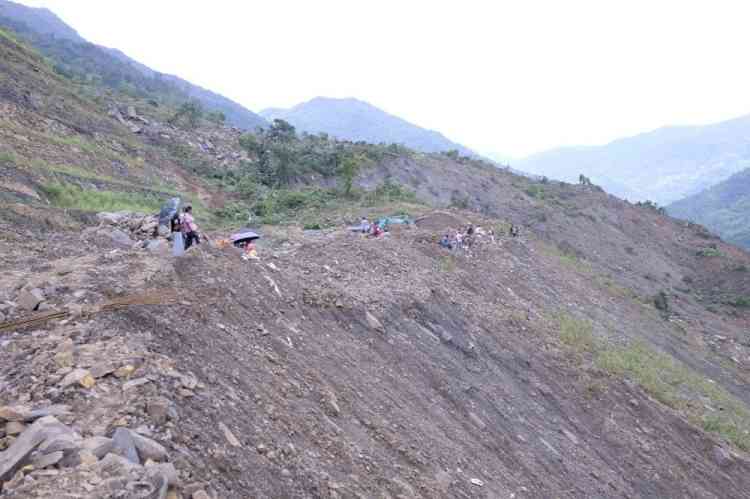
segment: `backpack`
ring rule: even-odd
[[[181,232],[181,222],[180,218],[178,214],[175,214],[170,221],[171,223],[171,232]]]

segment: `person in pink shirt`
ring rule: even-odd
[[[198,232],[198,228],[194,220],[192,213],[192,207],[188,205],[184,208],[184,212],[181,218],[181,227],[185,242],[185,250],[191,247],[193,243],[200,244],[200,237]]]

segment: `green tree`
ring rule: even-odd
[[[203,106],[198,100],[192,100],[183,103],[172,117],[167,121],[172,124],[190,129],[195,129],[199,125],[200,121],[204,114]]]
[[[217,124],[222,125],[226,122],[226,115],[221,111],[215,111],[207,113],[206,118],[210,121]]]
[[[343,183],[344,194],[347,196],[351,195],[354,180],[360,171],[362,157],[360,157],[349,155],[345,155],[339,162],[338,167],[338,171]]]
[[[283,120],[279,119],[275,119],[268,131],[269,140],[287,142],[293,140],[296,136],[295,127]]]

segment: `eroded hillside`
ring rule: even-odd
[[[245,138],[241,131],[205,123],[191,130],[168,123],[172,111],[112,93],[90,98],[8,37],[0,37],[2,133],[0,324],[0,478],[3,497],[57,497],[63,492],[81,497],[497,497],[747,497],[750,466],[750,397],[746,390],[750,357],[746,298],[750,292],[750,255],[718,240],[699,226],[676,221],[654,210],[625,203],[592,187],[533,181],[466,159],[293,136]],[[170,256],[167,242],[153,239],[150,215],[95,215],[105,199],[113,209],[147,210],[176,193],[191,199],[210,239],[178,260]],[[229,207],[252,211],[261,224],[260,261],[243,261],[235,250],[214,243],[245,220],[226,215]],[[233,185],[242,170],[273,165],[288,151],[302,174],[283,189],[253,182],[248,190]],[[405,211],[418,221],[375,240],[347,229],[363,214],[372,218]],[[438,237],[469,222],[497,231],[496,241],[486,236],[470,252],[441,250]],[[368,190],[358,198],[330,188],[343,180],[326,162],[341,151],[364,158],[353,183]],[[520,238],[506,235],[509,222],[521,226]]]

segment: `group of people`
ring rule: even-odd
[[[373,237],[379,237],[385,233],[384,226],[377,222],[370,223],[366,217],[362,217],[360,224],[359,229],[361,233],[369,235]]]
[[[192,205],[185,206],[182,213],[175,213],[170,222],[170,229],[173,236],[173,253],[176,257],[180,255],[194,244],[200,244],[200,236],[198,231],[198,227],[192,214]]]
[[[486,230],[479,226],[475,227],[472,223],[463,228],[460,228],[454,231],[444,234],[440,240],[439,245],[444,248],[450,250],[470,250],[477,240],[487,237],[491,243],[495,243],[496,237],[494,230]],[[519,233],[519,228],[515,225],[511,224],[508,232],[511,237],[518,237]]]

